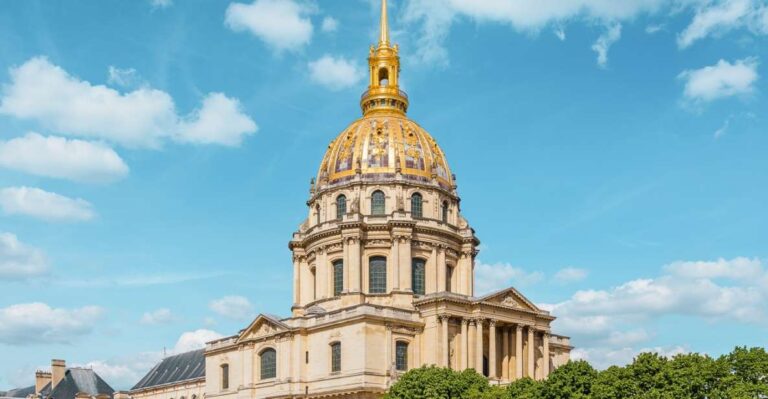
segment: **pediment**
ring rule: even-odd
[[[246,328],[242,331],[238,339],[238,342],[250,339],[256,339],[271,336],[282,332],[287,331],[291,328],[274,317],[261,314]]]
[[[512,287],[490,294],[480,298],[480,301],[486,303],[490,303],[516,309],[518,309],[536,312],[540,312],[541,310],[514,288]]]

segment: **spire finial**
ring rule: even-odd
[[[380,37],[380,45],[389,45],[389,32],[388,21],[387,4],[387,0],[382,0],[381,19],[381,23],[380,30],[381,28]]]

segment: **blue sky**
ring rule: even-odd
[[[357,102],[364,87],[367,49],[376,39],[377,3],[363,0],[148,1],[50,2],[4,1],[0,19],[0,301],[0,389],[32,384],[34,368],[45,367],[53,357],[93,367],[117,388],[128,388],[165,352],[193,349],[207,339],[238,332],[256,313],[290,314],[292,266],[286,242],[305,216],[309,184],[329,142],[360,114]],[[392,34],[401,47],[404,87],[411,97],[410,115],[438,139],[457,178],[464,213],[483,242],[477,265],[478,292],[513,285],[559,317],[555,331],[571,335],[579,356],[601,367],[628,361],[639,351],[724,353],[739,345],[764,346],[768,316],[768,212],[767,106],[768,4],[763,0],[658,0],[553,2],[543,6],[532,0],[392,0]]]

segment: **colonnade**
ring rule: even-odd
[[[531,325],[500,322],[496,320],[480,317],[471,318],[448,315],[439,315],[439,364],[444,367],[454,367],[460,370],[471,368],[493,380],[510,381],[526,377],[537,379],[547,378],[550,371],[550,332]],[[460,330],[453,335],[453,345],[451,345],[450,325],[452,321],[460,323]],[[487,360],[487,370],[483,369]]]

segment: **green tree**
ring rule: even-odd
[[[592,386],[598,374],[596,370],[586,361],[581,360],[577,361],[571,361],[553,371],[543,383],[541,391],[543,399],[586,399],[591,398]]]
[[[541,392],[542,384],[539,382],[527,377],[515,381],[508,385],[507,392],[508,397],[512,399],[542,399]]]
[[[639,396],[641,392],[639,387],[630,370],[626,367],[613,366],[599,373],[592,388],[592,394],[594,399],[618,399],[635,398]]]
[[[720,385],[720,389],[723,393],[723,397],[731,399],[759,399],[768,398],[768,354],[764,348],[755,348],[737,347],[729,354],[723,356],[718,360],[726,370],[725,375],[721,380]]]
[[[431,366],[411,370],[404,374],[390,389],[385,398],[390,399],[475,399],[489,397],[485,395],[494,393],[485,377],[470,369],[462,372],[457,372],[450,369]]]

